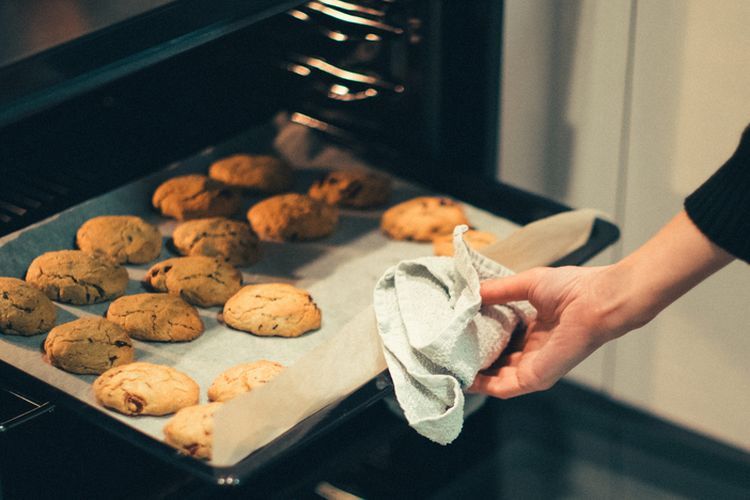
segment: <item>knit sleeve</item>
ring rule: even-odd
[[[750,263],[750,124],[742,134],[738,148],[725,164],[694,192],[687,197],[684,204],[687,214],[701,231],[714,243],[738,258]]]

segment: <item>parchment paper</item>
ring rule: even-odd
[[[206,391],[215,377],[226,369],[240,363],[263,358],[278,361],[288,366],[300,362],[304,370],[293,370],[246,396],[305,411],[289,411],[288,422],[273,423],[275,430],[256,433],[259,426],[268,425],[256,410],[264,404],[252,401],[241,412],[228,410],[243,407],[244,397],[230,403],[216,417],[215,465],[231,465],[294,424],[298,419],[352,392],[385,366],[380,358],[371,356],[380,345],[372,330],[358,327],[367,322],[374,284],[384,270],[401,260],[432,254],[431,244],[391,241],[380,233],[378,227],[382,210],[342,210],[340,226],[332,236],[315,242],[262,245],[263,257],[259,263],[242,269],[244,284],[285,281],[308,290],[324,314],[322,328],[295,339],[257,337],[225,327],[217,318],[220,308],[199,309],[207,331],[191,343],[150,343],[135,341],[137,360],[170,365],[190,375],[201,386],[201,402],[206,402]],[[170,177],[193,172],[205,173],[212,161],[234,152],[266,153],[275,150],[290,159],[297,168],[296,192],[304,192],[324,168],[366,166],[346,151],[316,141],[303,126],[283,123],[283,117],[276,126],[262,127],[135,182],[74,207],[29,228],[0,239],[0,275],[23,278],[30,262],[43,252],[74,248],[75,231],[86,220],[97,215],[136,214],[158,225],[166,243],[159,260],[173,256],[167,243],[176,222],[159,217],[150,208],[150,197],[157,184]],[[157,440],[163,439],[162,429],[169,417],[126,417],[96,404],[90,387],[96,377],[70,374],[44,363],[41,347],[46,336],[23,337],[0,335],[0,359],[40,379]],[[517,225],[466,204],[467,216],[475,227],[504,237],[513,232]],[[84,315],[104,315],[109,303],[86,306],[58,305],[58,325]],[[397,180],[391,204],[430,192]],[[127,294],[146,292],[140,282],[150,265],[127,267],[131,279]],[[316,363],[316,353],[301,358],[328,341],[325,357]],[[336,363],[338,382],[330,384],[330,369],[321,362]],[[249,435],[266,437],[249,443]],[[247,207],[258,200],[247,199]]]

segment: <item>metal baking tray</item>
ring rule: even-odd
[[[66,407],[90,422],[141,448],[167,462],[183,468],[191,474],[220,485],[232,485],[247,481],[262,468],[334,428],[392,392],[387,374],[383,374],[343,400],[322,410],[298,424],[288,432],[231,467],[218,467],[180,454],[161,441],[129,425],[126,418],[117,418],[54,385],[39,379],[20,369],[7,359],[0,361],[0,374],[7,385],[24,394],[35,394],[34,398],[27,398],[31,407],[30,411],[9,420],[4,429],[11,432],[13,427],[58,405]],[[420,186],[413,183],[400,183],[394,202],[419,194],[438,192],[450,195],[472,206],[473,213],[506,220],[505,230],[569,209],[544,198],[498,183],[476,178],[455,178],[449,172],[441,171],[429,179],[430,186]],[[270,127],[251,131],[214,148],[209,149],[133,184],[153,185],[158,179],[175,175],[184,170],[205,170],[212,160],[235,151],[267,152],[285,145],[278,143],[279,135]],[[294,162],[309,167],[299,170],[298,192],[306,189],[313,178],[320,175],[319,164],[331,166],[338,161],[358,161],[349,149],[317,141],[314,149],[318,160],[314,161],[308,156]],[[616,240],[619,235],[618,228],[607,221],[597,220],[588,242],[582,247],[559,261],[558,265],[583,263]],[[85,212],[93,207],[100,212],[108,207],[108,201],[118,195],[116,191],[69,209],[68,213]],[[406,178],[409,174],[408,160],[402,159],[403,170],[389,169]],[[27,229],[42,235],[48,220]],[[378,167],[377,162],[368,158],[366,165]],[[39,248],[38,254],[53,248]],[[7,338],[0,337],[0,349]],[[422,251],[429,253],[431,249],[428,244]]]

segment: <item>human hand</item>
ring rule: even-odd
[[[521,334],[517,332],[500,358],[491,368],[479,373],[469,390],[503,398],[509,398],[536,391],[548,389],[564,375],[604,343],[628,330],[618,319],[614,288],[609,267],[594,268],[564,267],[560,268],[536,268],[510,277],[486,281],[481,284],[481,295],[484,304],[502,304],[513,301],[528,300],[537,310],[537,316]]]

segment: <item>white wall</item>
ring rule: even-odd
[[[624,121],[631,0],[611,0],[606,3],[594,0],[569,0],[553,2],[546,0],[507,0],[505,6],[503,77],[501,103],[500,178],[504,181],[577,207],[595,207],[609,214],[620,223],[622,201],[617,194],[623,151],[621,146]],[[593,355],[571,373],[571,377],[596,389],[605,390],[612,382],[613,348],[608,346]],[[611,261],[617,253],[615,248],[592,262],[601,264]]]
[[[736,147],[741,132],[750,120],[750,2],[739,0],[716,0],[709,2],[639,2],[636,27],[631,128],[628,143],[627,190],[624,219],[623,246],[625,253],[635,249],[681,208],[682,201],[730,156]],[[613,394],[678,422],[750,450],[750,270],[749,265],[736,261],[675,303],[648,326],[618,341]]]
[[[560,2],[507,0],[502,97],[500,179],[575,206],[592,206],[611,213],[623,232],[621,243],[595,263],[607,262],[635,249],[681,208],[682,200],[718,167],[733,151],[743,126],[750,121],[750,2],[742,0],[701,1],[573,0]],[[750,317],[750,268],[737,262],[717,274],[663,312],[655,322],[607,346],[571,374],[572,378],[669,419],[750,450]]]

